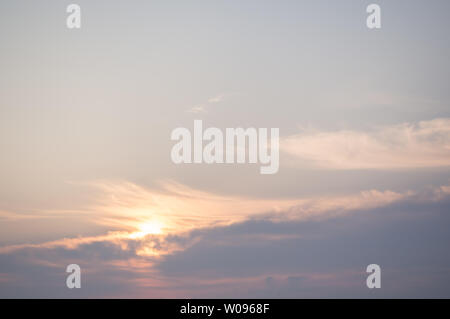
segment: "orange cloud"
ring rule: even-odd
[[[173,182],[163,182],[160,189],[150,189],[128,182],[97,182],[89,184],[101,191],[96,203],[86,208],[81,215],[78,211],[65,211],[66,215],[72,213],[83,218],[88,218],[91,222],[106,225],[119,230],[102,235],[61,239],[38,244],[30,244],[12,245],[0,248],[0,253],[5,253],[24,248],[46,248],[63,247],[67,249],[75,249],[82,245],[98,242],[108,242],[116,245],[124,250],[133,249],[137,255],[158,257],[184,249],[195,243],[196,238],[189,237],[190,231],[228,225],[252,219],[262,219],[274,221],[320,219],[330,218],[360,210],[385,206],[417,195],[413,192],[400,193],[389,191],[370,190],[344,196],[332,196],[297,199],[262,199],[220,195],[195,189]],[[429,200],[437,200],[450,193],[448,186],[442,186],[431,193]],[[167,240],[171,236],[179,236],[183,241]]]
[[[406,123],[398,125],[382,127],[370,132],[344,130],[332,132],[324,132],[308,130],[302,133],[284,138],[280,143],[282,150],[296,159],[302,160],[316,167],[324,169],[405,169],[427,167],[443,167],[450,166],[450,118],[439,118],[429,121],[422,121],[416,124],[412,123]]]

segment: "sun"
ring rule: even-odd
[[[148,235],[155,234],[161,234],[162,232],[163,225],[160,223],[156,221],[149,221],[138,225],[138,231],[131,233],[129,237],[132,238],[139,238],[144,237]]]
[[[158,222],[153,221],[151,222],[147,222],[143,224],[140,225],[139,228],[142,233],[149,234],[160,234],[162,231],[162,225]]]

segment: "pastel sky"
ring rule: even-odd
[[[0,298],[111,298],[231,298],[373,298],[450,297],[450,36],[450,2],[446,0],[360,0],[138,1],[112,0],[43,1],[6,0],[0,2]],[[172,130],[179,127],[193,128],[194,120],[202,120],[205,127],[230,128],[280,128],[280,169],[276,175],[261,175],[256,164],[174,164],[170,159]],[[378,2],[382,11],[382,29],[370,31],[366,26],[366,6]],[[79,264],[82,271],[82,289],[67,289],[65,269],[68,264]],[[366,266],[375,263],[382,267],[382,289],[366,288]],[[75,1],[82,11],[82,29],[66,28],[66,7]]]

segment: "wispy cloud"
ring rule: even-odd
[[[206,109],[205,105],[197,105],[188,110],[189,113],[202,113],[206,111]]]
[[[307,130],[299,134],[284,138],[281,142],[281,149],[298,160],[303,161],[302,165],[311,165],[315,167],[326,169],[405,169],[427,167],[443,167],[450,166],[450,118],[439,118],[429,121],[423,121],[416,123],[405,123],[397,125],[381,127],[369,132],[346,130],[327,132]]]
[[[196,105],[189,109],[187,112],[192,113],[202,113],[206,112],[209,107],[214,104],[216,104],[222,102],[225,96],[225,94],[220,94],[216,96],[214,96],[212,97],[207,100],[207,102],[202,104]]]
[[[33,219],[41,218],[43,217],[42,215],[30,214],[21,214],[12,212],[4,211],[0,210],[0,220],[9,220],[14,221],[18,220]]]
[[[219,94],[221,95],[218,95],[209,99],[208,98],[208,103],[218,103],[222,101],[224,97],[224,94]]]

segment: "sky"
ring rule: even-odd
[[[446,0],[419,1],[415,0],[196,1],[111,1],[1,0],[0,13],[0,298],[415,298],[450,298],[450,93],[450,36],[450,3]],[[193,130],[194,120],[202,120],[204,128],[279,128],[280,162],[278,173],[263,176],[255,164],[174,164],[171,159],[171,132],[179,126]],[[383,272],[381,289],[366,288],[366,266],[377,263]],[[373,2],[381,6],[381,29],[366,28],[366,7]],[[81,29],[66,28],[66,7],[73,2],[81,7]],[[81,269],[81,289],[66,288],[66,266],[77,263]]]

